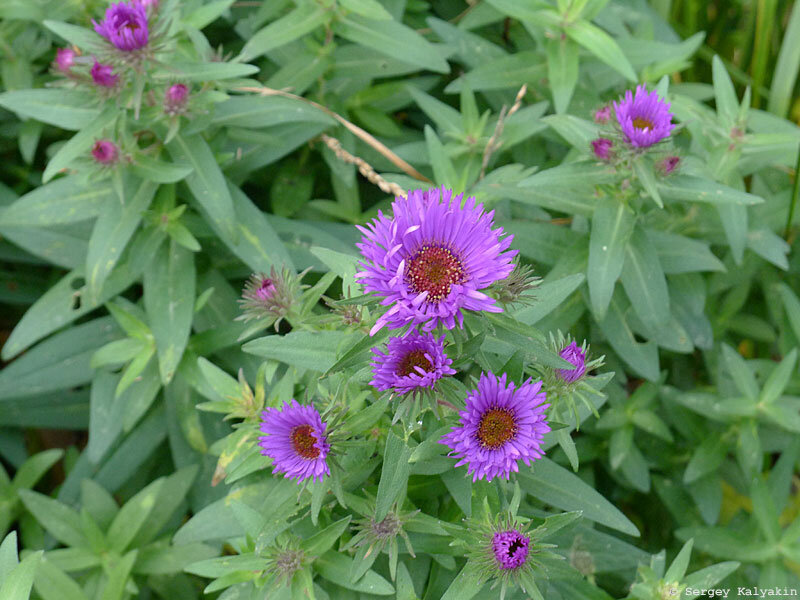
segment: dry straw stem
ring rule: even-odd
[[[523,98],[527,91],[527,85],[523,84],[516,96],[515,101],[510,110],[503,104],[495,129],[484,150],[480,178],[483,179],[490,159],[492,155],[502,144],[498,141],[503,132],[505,119],[509,117],[519,110],[521,106]]]
[[[323,133],[321,138],[325,143],[334,153],[338,159],[346,163],[356,165],[360,173],[369,181],[380,188],[383,192],[391,195],[404,197],[408,194],[403,188],[396,184],[385,180],[366,161],[359,157],[352,155],[343,148],[339,140]]]
[[[384,156],[411,177],[428,183],[432,182],[369,133],[328,108],[311,100],[282,90],[278,90],[266,87],[242,87],[235,90],[238,91],[256,93],[266,96],[277,95],[302,101],[324,112],[336,120],[351,132]]]

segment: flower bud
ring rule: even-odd
[[[68,48],[59,48],[56,53],[56,57],[53,65],[60,71],[65,74],[69,73],[71,68],[74,64],[74,60],[76,55],[72,49]]]
[[[169,87],[165,92],[164,107],[165,114],[171,115],[180,114],[185,109],[189,94],[189,89],[185,84],[177,83]]]
[[[596,157],[601,160],[609,160],[613,143],[610,139],[603,138],[602,137],[591,141],[592,149]]]
[[[567,383],[572,383],[583,377],[586,371],[585,352],[573,341],[560,352],[559,356],[576,367],[572,370],[568,369],[558,369],[557,372],[560,378]]]
[[[108,88],[112,88],[117,85],[119,79],[119,75],[113,73],[113,66],[100,63],[95,60],[94,64],[91,70],[91,75],[94,83],[98,86]]]
[[[141,49],[147,45],[149,38],[149,32],[146,9],[143,2],[136,1],[132,2],[120,2],[112,5],[107,8],[104,19],[99,23],[93,21],[95,31],[110,42],[116,48],[124,52],[129,52]]]
[[[593,118],[595,123],[602,124],[606,123],[610,120],[611,112],[611,107],[607,105],[594,112]]]
[[[678,168],[681,159],[677,156],[668,156],[662,160],[657,163],[657,168],[660,173],[665,176],[670,174]]]
[[[92,148],[91,153],[96,162],[102,165],[110,165],[116,163],[119,156],[119,152],[117,146],[111,141],[107,139],[100,139],[102,140],[97,140]]]

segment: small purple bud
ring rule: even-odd
[[[607,105],[597,110],[594,114],[594,122],[599,124],[603,124],[607,123],[610,119],[611,115],[611,107]]]
[[[657,168],[662,175],[668,175],[675,171],[679,165],[681,159],[677,156],[668,156],[662,160],[657,164]]]
[[[96,141],[91,151],[92,155],[97,163],[104,165],[109,165],[117,162],[119,153],[116,145],[111,141],[106,139],[102,139]]]
[[[583,377],[586,371],[585,358],[585,354],[581,348],[574,341],[562,350],[559,354],[561,358],[575,366],[574,370],[566,369],[557,369],[557,372],[561,379],[567,383],[572,383]]]
[[[495,532],[492,538],[492,548],[499,567],[504,570],[516,569],[525,563],[529,553],[530,538],[515,529],[507,531]]]
[[[613,143],[610,139],[604,138],[599,138],[591,141],[593,151],[596,157],[601,160],[607,160],[610,158],[611,150]]]
[[[149,38],[149,32],[146,7],[142,2],[136,1],[132,2],[120,2],[107,7],[104,20],[100,24],[92,20],[96,32],[109,41],[113,46],[122,51],[127,52],[141,49],[147,45]]]
[[[71,48],[59,48],[57,51],[54,63],[55,67],[60,71],[66,74],[70,72],[71,67],[74,65],[75,53]]]
[[[259,286],[255,291],[255,296],[263,302],[268,301],[275,293],[276,287],[273,281],[269,278],[263,278]]]
[[[181,112],[185,106],[189,95],[189,88],[184,84],[178,83],[172,85],[166,90],[164,104],[164,109],[167,114],[177,114]]]
[[[91,70],[91,75],[94,83],[99,86],[109,88],[115,87],[119,79],[119,75],[113,73],[113,68],[111,65],[101,64],[95,60],[94,64]]]

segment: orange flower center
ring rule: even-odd
[[[313,429],[311,425],[305,424],[293,428],[290,435],[292,446],[296,453],[303,458],[308,459],[314,459],[319,456],[320,451],[316,446],[317,441],[313,433]]]
[[[632,120],[633,126],[637,129],[648,129],[652,130],[654,127],[653,123],[649,120],[645,118],[641,117],[637,117]]]
[[[481,418],[478,428],[477,437],[482,447],[490,449],[496,449],[515,437],[517,430],[514,414],[510,410],[499,408],[494,408],[487,411]]]
[[[417,373],[416,367],[419,367],[426,372],[430,372],[433,370],[433,366],[430,361],[426,358],[422,350],[415,350],[408,353],[400,362],[397,369],[396,374],[400,376],[406,376],[413,373]]]
[[[448,249],[431,245],[425,245],[410,259],[405,279],[416,293],[428,292],[427,302],[438,302],[449,294],[452,285],[462,283],[465,279],[464,269],[460,260]]]

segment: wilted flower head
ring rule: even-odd
[[[56,52],[56,56],[54,64],[57,69],[65,74],[69,72],[75,61],[74,61],[76,54],[71,48],[58,48]]]
[[[389,218],[379,211],[379,217],[365,227],[358,227],[364,236],[358,246],[365,260],[360,263],[362,270],[355,276],[363,282],[366,291],[384,297],[380,304],[390,307],[377,321],[370,333],[374,333],[385,325],[392,329],[419,323],[426,332],[440,324],[449,329],[463,325],[462,309],[501,312],[494,299],[479,291],[506,277],[513,269],[512,259],[517,251],[507,251],[513,236],[502,238],[503,228],[493,229],[493,211],[484,213],[483,206],[470,197],[462,203],[462,197],[443,187],[426,191],[416,190],[396,199],[392,206],[393,216]]]
[[[583,377],[586,371],[586,357],[582,348],[573,341],[560,352],[559,356],[576,367],[572,370],[568,369],[558,369],[557,372],[563,381],[570,383],[574,382]]]
[[[253,274],[244,286],[242,297],[239,301],[243,314],[238,318],[245,321],[253,319],[277,320],[276,328],[280,319],[288,315],[295,301],[295,296],[298,286],[297,278],[286,269],[278,273],[273,266],[269,274]]]
[[[610,157],[613,144],[612,140],[600,137],[591,142],[593,152],[596,157],[601,160],[608,160]]]
[[[281,409],[270,407],[263,411],[260,432],[267,434],[258,438],[261,453],[273,459],[273,473],[285,473],[286,478],[296,479],[298,483],[308,478],[320,481],[331,472],[326,460],[330,447],[326,434],[326,424],[322,422],[319,412],[312,406],[301,406],[293,398],[290,403],[285,403]]]
[[[96,32],[105,38],[114,46],[121,51],[128,52],[140,49],[148,45],[149,33],[146,8],[143,2],[119,2],[108,7],[102,22],[92,21]]]
[[[91,75],[94,83],[99,86],[109,88],[115,87],[119,79],[119,75],[113,73],[113,67],[110,65],[100,63],[95,60],[94,64],[91,70]]]
[[[170,86],[165,92],[164,107],[165,113],[172,115],[178,114],[182,112],[187,102],[189,93],[189,89],[184,83],[177,83]]]
[[[661,99],[656,91],[648,92],[644,84],[636,87],[635,96],[629,89],[621,101],[613,103],[618,123],[621,128],[625,141],[637,148],[647,148],[661,141],[669,136],[675,126],[671,121],[670,104]]]
[[[656,167],[661,174],[666,176],[670,174],[677,169],[680,163],[680,158],[677,156],[668,156],[657,163]]]
[[[92,148],[91,153],[96,162],[103,165],[110,165],[117,162],[119,155],[117,146],[111,140],[105,139],[101,139],[96,141]]]
[[[517,302],[524,303],[532,299],[531,295],[526,293],[535,288],[540,282],[539,278],[533,275],[533,268],[529,265],[519,263],[515,263],[514,270],[504,279],[498,282],[494,285],[495,295],[498,301],[501,305],[506,306]]]
[[[293,536],[280,536],[274,545],[269,548],[265,551],[265,571],[274,577],[278,585],[289,586],[295,574],[304,567],[304,562],[306,557],[304,552],[301,548],[298,539]]]
[[[373,379],[370,383],[380,391],[393,389],[400,394],[405,394],[421,388],[432,388],[436,382],[443,377],[454,374],[455,370],[450,367],[452,361],[444,352],[444,335],[437,339],[432,333],[419,334],[414,332],[405,337],[393,337],[389,339],[385,353],[377,348],[372,348],[373,358],[372,367]]]
[[[594,112],[593,118],[595,123],[601,124],[605,124],[610,120],[611,114],[611,107],[608,105],[606,105]]]
[[[468,473],[473,474],[473,482],[484,477],[489,481],[498,475],[507,479],[512,471],[518,472],[518,461],[522,460],[527,465],[545,455],[541,445],[543,435],[551,430],[545,417],[546,395],[542,390],[542,382],[529,380],[518,387],[513,383],[507,383],[505,373],[500,378],[491,373],[482,373],[477,389],[470,392],[466,399],[466,409],[459,413],[460,423],[439,441],[452,449],[449,454],[459,459],[455,466],[468,464]]]

